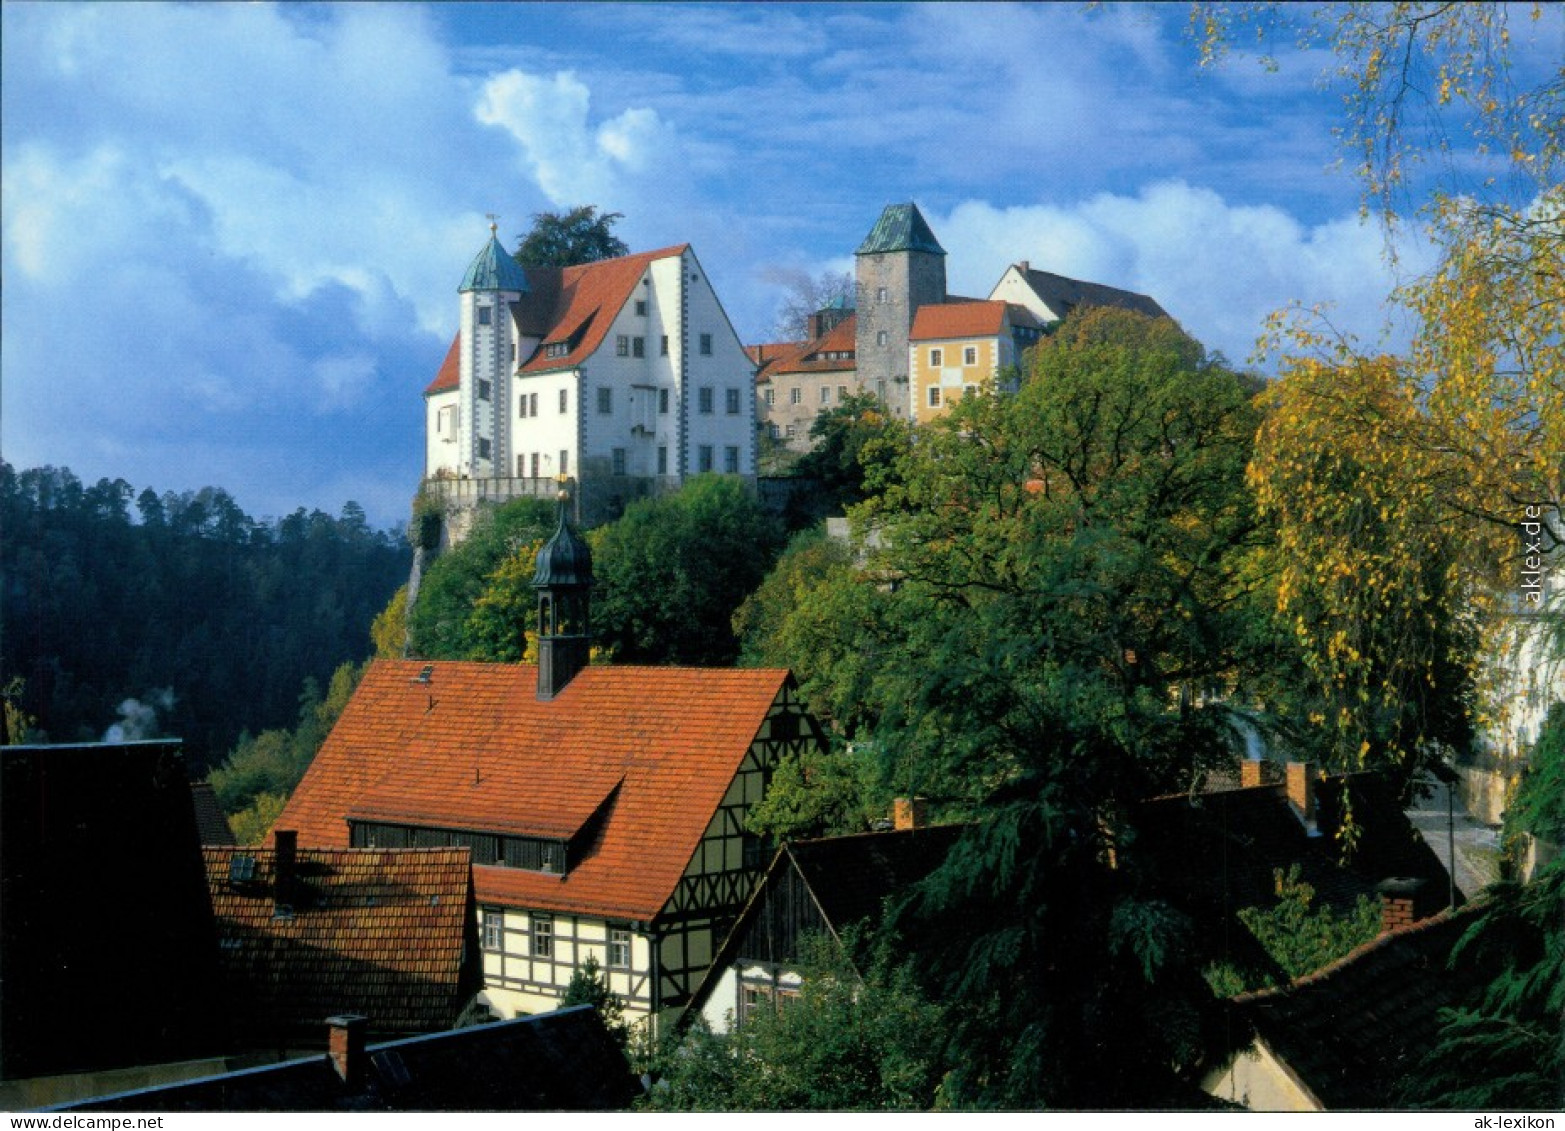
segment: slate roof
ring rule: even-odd
[[[1451,949],[1474,919],[1470,913],[1445,913],[1380,936],[1327,967],[1281,988],[1242,995],[1230,1000],[1235,1020],[1260,1037],[1327,1110],[1383,1108],[1391,1105],[1395,1083],[1434,1046],[1440,1029],[1439,1009],[1456,1005],[1474,985],[1473,975],[1446,969]]]
[[[626,1109],[640,1091],[625,1059],[593,1008],[585,1005],[540,1015],[367,1046],[365,1079],[354,1087],[346,1084],[326,1055],[99,1098],[51,1110],[111,1110],[156,1112],[267,1111],[601,1111]]]
[[[915,203],[909,203],[887,205],[869,234],[857,250],[858,255],[906,251],[917,251],[942,255],[946,255]]]
[[[550,838],[591,835],[584,856],[562,875],[498,866],[473,866],[475,896],[481,902],[647,921],[665,907],[727,788],[789,676],[785,670],[589,666],[549,702],[536,699],[536,666],[383,660],[373,663],[277,823],[298,830],[300,845],[347,846],[350,820]],[[416,679],[428,667],[428,684]]]
[[[875,832],[795,842],[783,848],[808,886],[827,921],[838,931],[860,921],[879,921],[886,897],[903,892],[938,868],[964,829],[960,826],[940,826],[916,829]]]
[[[465,848],[360,850],[341,848],[299,848],[294,883],[280,892],[276,884],[276,852],[273,848],[209,847],[204,850],[208,886],[217,923],[219,965],[241,1028],[253,1036],[317,1033],[326,1017],[346,1013],[367,1014],[381,1033],[431,1032],[452,1026],[476,985],[469,985],[463,965],[473,921],[469,853]],[[290,913],[276,913],[280,901]]]
[[[200,841],[204,845],[232,845],[236,843],[236,839],[216,797],[214,789],[209,782],[195,782],[190,785],[192,803],[194,808]]]
[[[568,267],[517,267],[525,275],[526,293],[509,305],[520,334],[541,340],[538,349],[518,367],[521,373],[539,373],[575,368],[600,348],[615,317],[626,304],[646,270],[656,260],[683,255],[689,248],[688,243],[652,251]],[[436,377],[425,390],[426,396],[459,386],[459,331]],[[566,353],[550,357],[548,345],[566,345]]]
[[[1167,317],[1166,311],[1149,296],[1100,284],[1078,280],[1052,273],[1030,269],[1021,272],[1026,282],[1045,304],[1063,318],[1079,306],[1117,307],[1138,312],[1151,317]]]

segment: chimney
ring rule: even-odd
[[[275,914],[290,913],[295,900],[297,872],[297,832],[293,830],[274,829],[274,861],[273,878]]]
[[[1376,888],[1381,898],[1381,932],[1386,933],[1409,925],[1426,917],[1428,912],[1424,895],[1428,885],[1425,879],[1407,877],[1392,877],[1381,882]]]
[[[1289,761],[1286,766],[1286,781],[1287,795],[1290,802],[1299,809],[1302,817],[1306,822],[1315,820],[1315,789],[1316,769],[1312,763]]]
[[[329,1057],[339,1076],[348,1087],[355,1088],[361,1086],[365,1078],[367,1017],[349,1014],[330,1017],[326,1019],[329,1030]]]
[[[1026,260],[1022,260],[1017,265],[1020,272],[1025,276],[1030,270],[1030,261]]]
[[[893,826],[895,830],[909,830],[927,827],[927,800],[923,798],[911,798],[899,797],[893,801]]]
[[[1241,788],[1250,788],[1264,784],[1263,761],[1246,759],[1240,762],[1240,782]]]

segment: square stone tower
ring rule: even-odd
[[[946,296],[945,253],[915,203],[888,205],[856,253],[857,339],[856,344],[857,372],[862,388],[879,396],[895,416],[908,415],[909,330],[920,305],[944,303]]]

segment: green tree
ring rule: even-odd
[[[628,1029],[623,1017],[624,1001],[610,989],[595,956],[590,955],[574,970],[561,1001],[561,1006],[591,1005],[622,1050],[627,1047],[629,1038]]]
[[[506,561],[541,543],[551,535],[557,520],[556,505],[543,499],[515,499],[491,510],[480,510],[466,539],[437,558],[424,575],[414,607],[407,614],[410,655],[432,659],[500,658],[500,653],[485,650],[500,647],[499,635],[504,627],[485,616],[477,627],[487,635],[482,642],[472,639],[474,609]],[[531,598],[522,601],[512,585],[510,602],[519,611],[530,608]],[[524,624],[516,626],[518,636]]]
[[[842,699],[836,717],[860,737],[873,737],[887,784],[972,818],[973,830],[898,920],[931,994],[951,1005],[952,1072],[945,1089],[953,1105],[998,1107],[1188,1104],[1207,1036],[1210,999],[1183,916],[1133,890],[1131,802],[1188,784],[1203,766],[1232,757],[1228,713],[1205,692],[1233,687],[1253,616],[1251,557],[1262,536],[1243,478],[1259,416],[1251,403],[1256,384],[1211,358],[1169,321],[1100,309],[1069,319],[1034,351],[1033,368],[1016,394],[965,397],[944,420],[923,428],[883,486],[851,513],[868,549],[865,564],[830,570],[821,588],[804,585],[780,636],[803,643],[823,607],[843,638],[832,653],[842,666],[820,681]]]
[[[1522,545],[1514,531],[1525,517],[1538,521],[1546,551],[1565,539],[1558,522],[1565,478],[1565,337],[1559,333],[1559,311],[1565,308],[1565,74],[1551,55],[1542,67],[1529,62],[1516,6],[1487,3],[1400,2],[1381,4],[1195,4],[1192,20],[1209,62],[1254,30],[1261,45],[1281,39],[1324,59],[1343,114],[1340,131],[1362,182],[1365,206],[1384,221],[1393,258],[1398,233],[1412,231],[1434,249],[1435,267],[1395,289],[1389,301],[1414,326],[1410,345],[1397,356],[1382,356],[1338,335],[1310,300],[1275,317],[1262,346],[1279,357],[1281,378],[1253,474],[1260,503],[1278,528],[1278,610],[1292,622],[1339,762],[1389,760],[1410,768],[1426,750],[1462,745],[1460,717],[1471,712],[1467,673],[1502,620],[1488,615],[1513,587]],[[1557,34],[1559,12],[1539,4],[1530,11],[1540,37]]]
[[[271,798],[285,800],[298,783],[348,703],[368,664],[342,663],[333,674],[324,699],[313,680],[307,680],[299,699],[298,721],[293,729],[271,729],[256,737],[244,733],[226,761],[210,775],[211,784],[224,811],[236,817],[248,811],[251,825],[260,825],[263,834],[275,812],[267,819]]]
[[[520,243],[514,257],[521,266],[565,267],[625,256],[629,251],[629,246],[612,234],[612,229],[623,214],[611,212],[599,214],[595,205],[584,205],[562,212],[544,212],[533,215],[533,228],[524,236],[519,236]]]
[[[907,967],[894,967],[884,955],[872,960],[862,978],[836,942],[818,937],[804,940],[804,981],[799,993],[771,1010],[754,1010],[735,1032],[716,1038],[700,1024],[661,1064],[662,1077],[644,1106],[661,1111],[926,1111],[934,1108],[943,1071],[941,1029],[943,1009],[923,996]]]
[[[892,417],[878,398],[869,393],[850,394],[832,409],[817,416],[810,429],[812,448],[793,465],[793,475],[819,479],[825,492],[839,507],[862,501],[868,492],[886,486],[898,458],[909,448],[911,434],[906,424]]]
[[[1443,1026],[1438,1044],[1402,1085],[1402,1100],[1412,1106],[1469,1110],[1544,1110],[1565,1108],[1565,854],[1546,862],[1529,884],[1507,881],[1486,888],[1472,923],[1451,953],[1452,967],[1481,981],[1481,987],[1457,1008],[1442,1011]],[[1565,704],[1553,704],[1507,818],[1516,830],[1559,844],[1565,821]]]
[[[877,766],[873,756],[852,748],[820,750],[810,747],[803,755],[786,755],[774,769],[772,779],[762,800],[751,809],[745,825],[750,831],[774,841],[866,832],[877,817],[883,817],[889,808],[889,797],[877,787]]]
[[[595,586],[593,612],[595,636],[617,662],[728,665],[738,656],[738,642],[730,626],[736,610],[761,581],[783,545],[782,530],[738,477],[705,474],[692,479],[677,493],[632,503],[619,520],[596,531],[593,539]]]
[[[1347,954],[1358,946],[1374,939],[1381,931],[1381,912],[1377,901],[1363,895],[1350,912],[1340,913],[1325,904],[1316,905],[1314,887],[1300,879],[1296,863],[1285,872],[1276,873],[1278,901],[1269,908],[1245,908],[1238,915],[1286,975],[1295,979],[1316,971]]]

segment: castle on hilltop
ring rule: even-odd
[[[424,393],[426,433],[423,506],[444,518],[438,544],[461,540],[478,505],[522,497],[553,497],[562,481],[574,481],[578,518],[589,526],[615,515],[631,500],[678,487],[688,476],[710,471],[755,477],[754,369],[689,244],[570,267],[521,267],[498,241],[491,223],[490,238],[471,263],[460,287],[460,326],[443,364]]]
[[[460,327],[438,372],[425,391],[425,473],[415,516],[417,542],[431,552],[463,538],[479,505],[523,497],[553,498],[562,481],[571,483],[575,520],[588,527],[613,518],[635,499],[677,489],[690,475],[717,473],[756,478],[761,435],[796,453],[808,450],[813,419],[855,393],[873,393],[893,415],[922,423],[940,415],[956,400],[992,381],[1077,306],[1118,306],[1159,318],[1165,311],[1149,296],[1033,270],[1026,260],[1009,266],[986,300],[952,295],[946,287],[945,251],[915,203],[889,204],[856,250],[855,295],[813,314],[806,341],[743,346],[689,244],[568,267],[520,267],[491,231],[460,285]]]

